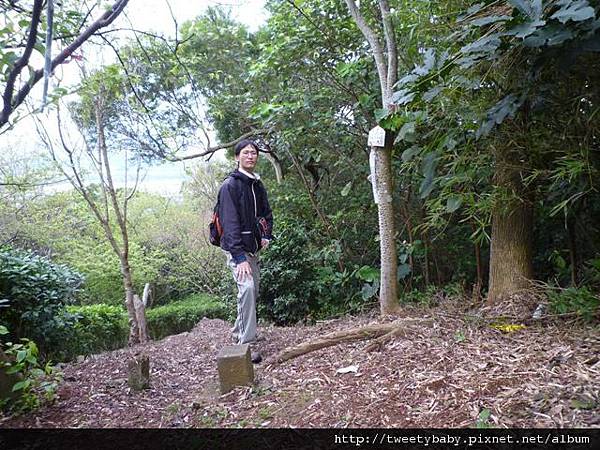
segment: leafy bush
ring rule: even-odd
[[[556,313],[560,314],[571,313],[576,313],[588,321],[592,321],[594,317],[598,318],[600,311],[600,297],[594,294],[586,287],[576,288],[572,287],[565,289],[553,290],[551,289],[547,291],[551,309]]]
[[[227,313],[225,305],[214,298],[203,294],[196,294],[188,297],[184,300],[175,302],[148,310],[146,314],[150,336],[154,339],[160,339],[172,334],[175,334],[191,330],[203,317],[212,318],[225,318]]]
[[[37,345],[29,339],[22,338],[20,343],[7,342],[0,345],[0,349],[3,353],[0,362],[0,370],[4,371],[6,375],[5,381],[16,380],[12,387],[7,386],[12,392],[3,393],[0,397],[0,410],[9,410],[13,413],[19,413],[29,411],[38,407],[42,398],[48,401],[53,400],[62,375],[48,362],[43,367],[38,358],[39,354]],[[5,336],[9,333],[7,328],[0,325],[0,335]]]
[[[63,348],[62,359],[72,359],[78,355],[86,355],[124,347],[127,343],[129,331],[128,320],[126,312],[123,308],[114,305],[96,304],[95,305],[71,306],[67,308],[68,312],[77,318],[77,321],[72,329],[72,335],[68,342],[67,348]]]
[[[284,224],[279,227],[278,238],[272,242],[262,258],[261,283],[261,290],[260,299],[257,306],[262,317],[266,317],[279,324],[293,323],[307,318],[310,313],[317,310],[319,302],[319,274],[314,260],[308,248],[308,237],[301,225]]]
[[[75,242],[69,250],[69,254],[63,256],[67,263],[85,275],[85,283],[82,287],[82,294],[79,298],[82,304],[93,304],[100,303],[120,306],[124,304],[125,295],[119,260],[110,246],[106,241],[82,241]],[[134,288],[137,293],[141,293],[146,282],[152,282],[156,289],[160,289],[161,285],[165,281],[160,272],[164,270],[165,260],[160,249],[151,249],[144,247],[132,240],[129,249]]]
[[[114,305],[122,305],[124,301],[124,289],[117,256],[106,242],[99,240],[95,242],[83,240],[74,242],[68,253],[62,257],[69,264],[85,275],[85,282],[82,288],[82,292],[79,298],[81,304],[87,304],[100,303]]]
[[[0,300],[6,301],[8,308],[3,308],[2,323],[9,328],[13,339],[26,337],[40,343],[40,350],[49,355],[63,345],[69,329],[75,322],[75,318],[65,311],[65,306],[73,302],[83,280],[81,275],[66,266],[53,263],[47,258],[36,255],[31,252],[3,248],[0,252]]]
[[[443,286],[428,285],[424,290],[414,289],[408,292],[401,294],[400,299],[401,303],[413,303],[420,304],[424,306],[435,306],[439,303],[449,298],[463,297],[465,295],[460,283],[450,283]]]

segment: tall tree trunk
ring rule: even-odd
[[[375,189],[378,201],[378,216],[379,222],[381,270],[380,291],[380,308],[381,314],[389,314],[394,312],[398,309],[397,256],[395,237],[395,227],[392,200],[391,156],[393,143],[393,133],[386,133],[385,147],[371,150],[376,168]]]
[[[125,292],[125,302],[128,315],[129,329],[130,332],[128,342],[130,346],[131,346],[140,342],[139,333],[139,328],[134,305],[134,291],[130,266],[126,258],[122,257],[120,261],[121,266],[121,270]]]
[[[122,244],[121,250],[108,225],[108,213],[107,211],[106,232],[115,252],[119,258],[125,293],[125,302],[128,313],[129,325],[130,329],[129,342],[130,346],[140,342],[139,327],[134,304],[134,294],[131,270],[129,263],[129,243],[127,227],[127,205],[130,198],[127,191],[127,187],[125,187],[124,199],[121,205],[117,196],[117,191],[114,185],[112,177],[111,169],[105,137],[104,119],[105,109],[104,99],[102,95],[98,95],[95,100],[95,105],[96,123],[98,135],[98,146],[103,164],[104,169],[104,173],[100,172],[101,183],[102,189],[105,199],[109,198],[112,205],[121,236]]]
[[[385,146],[377,150],[372,149],[373,167],[378,175],[374,181],[375,190],[381,189],[384,195],[379,197],[378,212],[379,220],[381,273],[380,288],[380,308],[382,315],[395,311],[398,307],[397,255],[396,250],[394,220],[392,196],[391,157],[393,142],[393,133],[389,132],[386,135]],[[375,61],[381,92],[382,105],[384,109],[392,108],[392,91],[397,80],[398,64],[397,46],[391,12],[388,0],[377,0],[380,14],[379,30],[383,36],[383,41],[365,19],[360,11],[360,7],[355,0],[345,0],[350,14],[368,43]]]
[[[520,168],[515,166],[519,160],[516,154],[499,151],[496,156],[495,183],[508,193],[509,199],[501,205],[497,206],[493,212],[490,257],[489,288],[487,300],[488,305],[495,304],[510,295],[527,288],[528,282],[533,276],[532,258],[533,250],[532,230],[533,226],[533,207],[530,196],[522,182]]]

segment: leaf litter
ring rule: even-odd
[[[493,327],[494,321],[481,319],[494,314],[530,314],[536,306],[522,302],[507,311],[479,310],[479,321],[464,312],[464,303],[446,299],[433,308],[404,307],[403,317],[434,319],[433,326],[412,325],[410,335],[394,337],[377,351],[364,351],[369,341],[345,343],[312,352],[280,364],[275,363],[275,356],[284,349],[331,332],[397,319],[393,317],[380,318],[375,312],[293,327],[262,326],[258,331],[266,339],[257,345],[266,360],[255,367],[255,386],[237,388],[224,395],[219,394],[216,355],[223,346],[230,345],[229,324],[219,319],[203,319],[189,332],[134,347],[90,356],[63,366],[64,378],[56,401],[24,416],[0,418],[2,428],[85,428],[290,427],[472,427],[479,425],[498,427],[600,427],[600,330],[598,326],[563,321],[544,321],[520,327]],[[131,352],[148,354],[150,359],[150,388],[139,392],[130,390],[127,384],[127,362]]]

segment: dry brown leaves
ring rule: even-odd
[[[434,327],[414,325],[411,336],[393,338],[380,352],[364,352],[367,341],[340,345],[316,351],[279,365],[269,362],[256,366],[256,387],[236,389],[225,395],[219,395],[215,358],[220,348],[230,343],[229,325],[223,321],[204,319],[192,331],[134,348],[96,355],[64,368],[65,379],[56,402],[24,417],[7,419],[0,423],[3,427],[473,427],[484,409],[490,410],[489,425],[496,427],[600,427],[600,335],[598,327],[543,323],[507,333],[468,319],[449,303],[427,310],[406,310],[403,315],[435,318]],[[264,327],[260,331],[266,339],[258,348],[268,360],[285,348],[334,331],[382,320],[372,314],[318,323],[314,326]],[[127,386],[127,358],[130,351],[144,351],[150,356],[151,389],[133,393]],[[336,369],[357,365],[358,371],[341,374]]]

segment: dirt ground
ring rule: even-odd
[[[471,427],[476,425],[498,427],[600,427],[600,327],[561,320],[542,320],[511,331],[495,328],[489,320],[477,319],[482,311],[466,313],[449,301],[427,309],[404,309],[402,316],[420,319],[433,319],[412,325],[407,335],[394,338],[379,350],[366,352],[367,341],[345,343],[312,352],[280,364],[274,362],[275,356],[283,349],[331,332],[377,322],[392,321],[393,317],[381,319],[374,313],[321,322],[311,326],[278,327],[264,326],[258,331],[266,339],[258,344],[265,361],[255,366],[255,387],[238,387],[226,395],[219,395],[216,355],[223,346],[230,344],[229,324],[220,320],[203,319],[192,331],[140,346],[91,356],[63,367],[64,379],[55,402],[27,415],[0,419],[1,428],[125,427],[129,428],[196,427]],[[130,390],[127,383],[127,364],[130,352],[143,352],[150,356],[151,388],[140,392]]]

